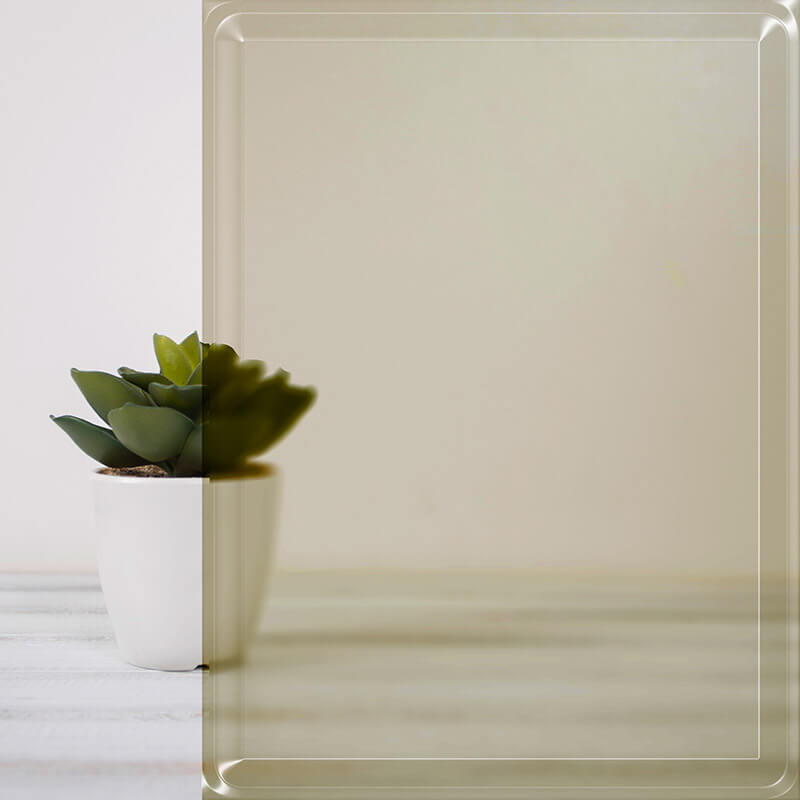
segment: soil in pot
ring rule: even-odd
[[[98,470],[99,474],[118,476],[139,477],[168,477],[168,473],[163,469],[156,465],[145,465],[136,467],[120,468],[114,468],[108,467]]]

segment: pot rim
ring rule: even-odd
[[[91,479],[93,480],[122,483],[133,483],[137,484],[166,482],[170,483],[177,482],[183,483],[192,482],[200,482],[208,480],[208,478],[197,476],[187,477],[120,475],[109,474],[100,472],[102,468],[92,470]]]

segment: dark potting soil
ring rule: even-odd
[[[97,471],[101,474],[118,476],[141,477],[154,477],[159,478],[168,476],[167,472],[160,467],[153,465],[145,465],[136,467],[122,468],[116,468],[106,467]]]

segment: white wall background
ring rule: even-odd
[[[133,4],[95,0],[41,0],[35,3],[4,4],[0,32],[0,329],[3,345],[0,415],[5,452],[0,464],[2,550],[0,569],[93,570],[95,562],[88,475],[95,466],[48,420],[48,413],[91,414],[69,376],[70,366],[111,370],[123,364],[144,368],[154,364],[150,337],[155,330],[178,337],[201,324],[201,13],[199,0],[145,1]],[[357,441],[375,442],[382,458],[387,445],[378,436],[386,422],[386,407],[378,401],[368,407],[373,418],[336,391],[336,379],[353,386],[352,370],[373,362],[364,347],[379,346],[364,336],[353,336],[343,361],[313,343],[336,344],[330,331],[347,332],[346,326],[327,326],[324,312],[332,294],[320,291],[317,310],[298,260],[317,263],[321,238],[303,231],[308,254],[291,238],[250,239],[261,250],[253,262],[253,281],[264,253],[285,271],[269,270],[270,291],[255,291],[253,298],[281,298],[268,308],[251,309],[253,355],[286,365],[299,380],[320,386],[320,401],[299,433],[275,453],[290,477],[281,534],[283,561],[292,565],[392,565],[423,557],[427,563],[473,563],[486,550],[481,537],[495,528],[472,519],[475,536],[466,539],[460,527],[447,528],[454,537],[428,535],[438,508],[455,509],[465,484],[429,481],[451,474],[430,461],[420,468],[412,441],[394,442],[395,452],[406,452],[407,462],[396,460],[394,482],[372,468],[373,461],[353,447],[353,430],[365,434]],[[368,162],[330,181],[326,170],[338,170],[339,160],[331,155],[342,151],[351,128],[342,127],[342,142],[331,137],[339,128],[315,124],[293,125],[307,111],[313,115],[338,95],[314,78],[335,73],[318,69],[300,52],[294,70],[265,70],[279,84],[261,98],[268,110],[280,89],[292,88],[287,76],[294,76],[297,86],[284,97],[286,127],[253,128],[263,145],[268,134],[276,138],[262,153],[275,153],[281,144],[301,156],[308,145],[308,161],[276,160],[286,184],[253,182],[252,187],[280,186],[281,211],[304,215],[308,197],[325,198],[313,183],[297,181],[297,163],[321,163],[302,172],[332,188],[348,177],[384,179],[383,166],[370,173],[370,153],[357,148],[352,155]],[[644,242],[629,263],[649,266],[622,276],[646,298],[657,297],[679,317],[684,306],[694,308],[698,327],[718,281],[711,267],[729,271],[734,262],[740,265],[740,299],[747,302],[752,249],[730,237],[728,231],[751,232],[753,222],[716,227],[716,260],[692,262],[701,247],[689,254],[656,247],[663,260],[650,260],[653,242]],[[673,526],[684,533],[682,546],[654,526],[643,539],[634,519],[625,519],[615,534],[616,548],[597,535],[593,524],[567,526],[586,535],[585,547],[566,537],[521,535],[517,555],[527,563],[547,566],[608,561],[617,564],[620,551],[634,567],[653,559],[679,566],[698,553],[689,525]],[[722,70],[713,97],[729,104],[702,129],[711,132],[733,120],[729,133],[732,163],[748,163],[737,148],[752,149],[754,104],[741,105],[733,69]],[[744,514],[731,547],[729,527],[716,520],[703,532],[703,562],[734,571],[753,565],[753,527]],[[609,472],[602,464],[579,458],[570,460],[561,438],[549,434],[533,448],[545,469],[563,462],[570,468],[596,470],[597,480],[590,476],[605,520],[639,506],[621,502],[601,479]],[[353,515],[363,512],[367,477],[377,486],[372,505],[383,520],[388,503],[382,492],[389,487],[421,517],[416,537],[386,528],[379,537],[364,520],[352,525]],[[723,182],[707,184],[721,196],[735,198],[729,209],[734,222],[750,211],[754,182],[745,171],[718,170],[719,179],[743,181],[750,189]],[[326,212],[315,211],[316,234],[334,231],[343,236],[341,252],[350,252],[345,205],[333,203]],[[504,471],[495,469],[492,498],[515,492],[517,500],[527,498],[526,471],[516,471],[516,482],[504,481]],[[376,191],[357,220],[360,230],[380,240],[382,205],[375,203]],[[695,503],[673,503],[674,509],[711,508],[733,513],[733,504],[706,504],[698,481],[683,493]],[[670,429],[661,424],[659,441],[666,456],[660,459],[645,419],[651,461],[657,465],[672,465]],[[606,339],[593,339],[611,353],[628,340],[624,326],[604,327]],[[340,98],[342,111],[357,95],[349,88],[377,73],[360,69],[357,62]],[[663,232],[663,219],[674,219],[674,208],[646,205],[654,234]],[[560,399],[536,393],[534,405],[565,421]],[[753,76],[752,54],[726,49],[724,53],[746,76]],[[352,473],[338,469],[339,484],[332,480],[343,452],[368,475],[354,482]],[[586,239],[587,256],[572,261],[602,267],[595,257],[608,237],[602,230],[596,247]],[[730,423],[732,431],[748,412],[738,407],[737,416],[717,415],[719,425]],[[691,327],[684,324],[681,342],[688,357],[692,352]],[[508,230],[525,231],[526,219],[501,219]],[[691,206],[684,207],[687,224],[707,230],[702,213],[692,223]],[[682,270],[686,285],[676,286],[668,269],[672,263]],[[700,93],[691,80],[703,70],[685,61],[687,82]],[[354,285],[364,292],[360,261],[354,261]],[[353,425],[343,424],[334,412],[341,408],[354,415]],[[396,257],[425,266],[421,260],[397,247]],[[252,196],[250,206],[256,214],[269,197]],[[429,446],[443,426],[432,423],[432,432],[422,437]],[[319,434],[325,426],[343,441],[339,445]],[[296,136],[297,129],[313,136],[324,130],[320,143]],[[648,118],[655,131],[665,130],[654,111]],[[452,216],[453,232],[446,242],[458,242],[458,220]],[[418,317],[417,338],[425,345],[428,339]],[[469,445],[475,445],[474,424],[466,425]],[[393,229],[405,247],[417,241]],[[423,348],[438,375],[436,353]],[[581,453],[581,428],[575,428],[576,452]],[[390,326],[389,336],[406,336],[403,328]],[[573,508],[554,495],[553,508]],[[450,407],[439,397],[445,419],[452,417]],[[500,303],[498,320],[513,320]],[[330,536],[330,519],[345,536]],[[602,395],[613,412],[616,394]],[[695,108],[678,96],[675,108]],[[712,397],[705,397],[708,412],[705,418],[712,419]],[[341,272],[329,271],[344,292]],[[309,325],[293,312],[305,308]],[[292,286],[299,292],[295,306],[290,303]],[[730,485],[743,485],[750,478],[744,474]],[[259,149],[253,148],[252,166],[258,166]],[[596,434],[595,414],[585,420]],[[714,108],[703,94],[700,108]],[[664,526],[671,518],[665,513],[656,517]],[[441,446],[440,451],[450,460],[452,448]],[[638,445],[629,452],[637,458],[644,452]],[[406,77],[408,66],[402,63],[397,75]],[[400,214],[384,213],[384,219],[399,220]],[[630,541],[624,543],[620,530],[630,531]],[[472,457],[462,463],[492,463]],[[479,470],[474,477],[484,487],[484,476]],[[632,301],[631,313],[639,314],[640,306]],[[719,436],[720,442],[733,443],[733,437]],[[282,221],[284,233],[296,229]],[[499,154],[515,152],[506,145]],[[652,477],[650,465],[641,474]],[[346,487],[360,487],[350,496]],[[629,242],[623,229],[619,241]]]
[[[88,475],[94,466],[48,418],[48,413],[92,415],[69,376],[69,367],[113,370],[123,364],[144,368],[154,363],[150,337],[155,330],[178,337],[201,324],[201,13],[200,0],[109,2],[105,0],[40,0],[35,3],[3,3],[0,36],[0,329],[3,346],[0,414],[4,455],[0,462],[1,569],[93,570],[95,563]]]
[[[271,455],[286,472],[277,562],[288,567],[614,569],[755,575],[758,542],[757,243],[757,59],[749,42],[468,42],[285,42],[246,40],[240,84],[219,82],[218,95],[241,91],[247,112],[217,125],[243,153],[243,313],[230,314],[230,330],[243,329],[242,349],[319,388],[319,399],[306,420]],[[762,269],[783,270],[773,258]]]

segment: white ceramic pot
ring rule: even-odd
[[[118,476],[94,473],[93,482],[99,572],[105,600],[120,652],[125,661],[141,667],[166,670],[189,670],[209,661],[203,647],[203,597],[204,501],[206,509],[206,539],[211,518],[213,523],[211,552],[218,565],[217,597],[232,595],[242,599],[235,607],[235,615],[248,621],[226,618],[215,638],[214,656],[217,660],[238,658],[256,627],[264,595],[273,546],[278,505],[280,476],[275,467],[255,476],[219,481],[200,478],[169,478]],[[209,506],[224,509],[224,517],[208,513]]]

